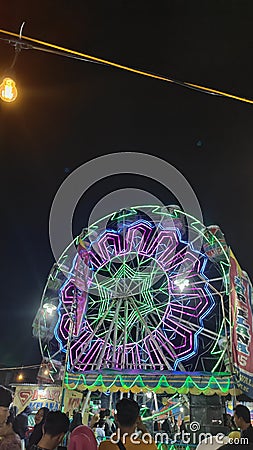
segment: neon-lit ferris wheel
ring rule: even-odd
[[[70,372],[85,372],[91,370],[115,369],[120,371],[135,370],[157,370],[212,371],[224,369],[224,356],[226,349],[228,315],[227,279],[229,260],[223,235],[218,227],[206,227],[193,217],[174,206],[163,208],[156,206],[140,206],[121,210],[98,221],[82,232],[66,250],[51,270],[34,324],[34,334],[39,336],[42,356],[53,360],[68,357],[67,368]],[[74,255],[73,244],[76,250]]]

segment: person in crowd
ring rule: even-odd
[[[9,408],[9,416],[7,420],[7,422],[11,424],[13,429],[13,425],[17,415],[17,408],[11,404]]]
[[[89,423],[89,426],[92,430],[94,426],[99,420],[100,418],[100,416],[97,412],[96,414],[92,415],[91,419]]]
[[[240,428],[241,432],[239,442],[234,440],[234,444],[230,442],[218,448],[221,450],[242,450],[240,449],[248,450],[253,450],[253,428],[251,424],[250,411],[245,405],[238,404],[234,409],[234,413],[233,420],[237,428]],[[231,432],[229,436],[232,434]]]
[[[47,415],[44,425],[44,433],[37,445],[34,444],[31,448],[31,450],[52,450],[56,449],[69,429],[69,420],[65,413],[63,413],[60,411],[50,411]]]
[[[246,438],[248,439],[248,443],[253,443],[253,428],[251,424],[250,411],[246,406],[239,404],[234,409],[234,415],[233,417],[235,425],[241,430],[241,438]]]
[[[31,406],[26,406],[24,410],[16,416],[16,417],[13,424],[13,430],[20,436],[21,440],[25,438],[29,428],[28,427],[28,417],[31,413],[32,411],[30,407]]]
[[[162,431],[166,432],[167,433],[169,434],[167,435],[172,435],[172,430],[171,421],[169,415],[170,414],[167,414],[165,419],[164,420],[162,424]]]
[[[236,428],[233,417],[230,414],[226,413],[223,416],[223,422],[225,427],[228,428],[229,432],[235,431],[236,429]]]
[[[35,425],[33,430],[28,440],[27,446],[27,450],[30,450],[32,446],[37,444],[40,440],[42,438],[43,432],[43,428],[49,409],[46,407],[41,407],[37,412],[35,416]]]
[[[178,432],[176,425],[175,417],[172,415],[171,410],[167,415],[166,419],[164,421],[161,426],[162,430],[163,431],[167,433],[169,438],[173,439],[174,436],[176,432]]]
[[[93,430],[98,444],[104,439],[106,435],[105,432],[105,419],[99,419],[99,420],[94,426]]]
[[[122,450],[129,450],[136,449],[136,443],[139,450],[158,450],[150,434],[148,434],[146,429],[140,418],[140,408],[137,402],[131,399],[123,398],[116,405],[117,414],[115,414],[115,419],[119,427],[119,432],[112,434],[110,440],[105,440],[100,443],[99,450],[116,450],[118,446]],[[144,433],[141,438],[136,431],[136,429]]]
[[[105,428],[104,426],[105,434],[107,437],[111,436],[112,433],[116,431],[116,427],[114,422],[111,418],[111,414],[109,409],[108,408],[103,411],[101,411],[100,416],[101,420],[103,417],[105,421]]]
[[[71,432],[77,427],[81,425],[82,425],[82,415],[80,411],[74,410],[73,411],[73,418],[70,424],[69,431]]]
[[[180,437],[181,439],[183,435],[185,431],[186,433],[186,426],[184,420],[185,419],[182,419],[180,425],[179,429],[180,431]]]
[[[21,442],[20,438],[13,430],[12,425],[14,418],[10,412],[10,406],[13,400],[11,391],[3,386],[0,386],[0,450],[21,450]]]
[[[80,425],[74,429],[70,436],[69,444],[68,446],[68,450],[97,450],[97,442],[94,434],[92,430],[88,426],[84,425]]]

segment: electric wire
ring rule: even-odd
[[[40,46],[52,49],[50,53],[61,54],[62,56],[71,57],[78,59],[84,60],[87,62],[91,62],[113,67],[140,75],[178,85],[186,88],[195,90],[206,94],[229,98],[235,100],[246,103],[253,104],[253,100],[242,97],[225,92],[192,83],[177,80],[153,73],[137,69],[117,63],[76,51],[43,41],[25,36],[22,36],[22,41],[19,35],[15,33],[0,29],[0,33],[5,35],[14,37],[19,39],[19,45],[23,46],[23,40],[31,42]],[[28,48],[41,51],[45,51],[45,49],[40,47],[31,45],[32,46]]]
[[[0,368],[0,371],[13,370],[31,369],[33,369],[41,367],[41,365],[47,365],[42,363],[40,364],[24,366],[10,367],[8,367]]]

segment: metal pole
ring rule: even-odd
[[[113,393],[111,392],[110,392],[109,407],[110,413],[112,409],[112,407]]]
[[[88,391],[84,402],[82,408],[82,417],[87,411],[88,413],[87,408],[88,407],[91,394],[91,391]]]
[[[158,411],[158,406],[157,395],[158,394],[154,393],[153,392],[154,400],[155,411]]]
[[[66,354],[64,367],[64,371],[61,389],[61,402],[60,406],[61,412],[64,408],[65,384],[65,378],[67,370],[68,358],[69,360],[70,346],[73,332],[74,324],[74,315],[73,311],[75,311],[75,305],[76,307],[75,301],[72,305],[70,315],[70,324],[68,336]]]

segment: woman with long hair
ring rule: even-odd
[[[46,407],[41,407],[37,412],[35,416],[35,425],[33,431],[30,436],[28,442],[27,446],[27,450],[30,450],[32,446],[38,444],[38,443],[41,439],[43,434],[43,426],[45,422],[49,409]]]

